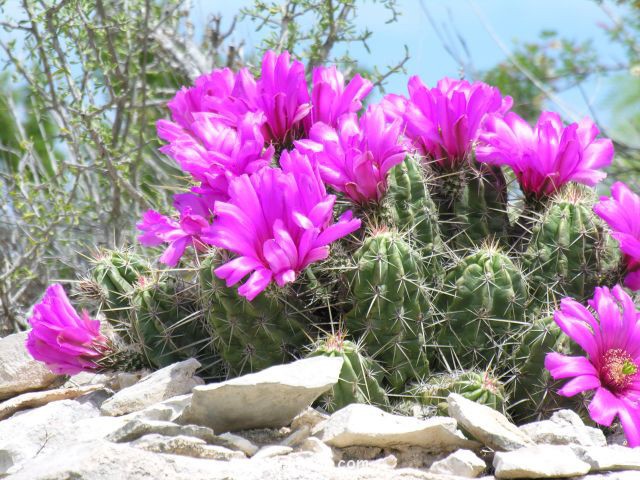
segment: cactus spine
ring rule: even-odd
[[[429,295],[426,288],[421,257],[398,232],[381,230],[371,235],[354,255],[355,268],[351,273],[350,290],[354,308],[345,316],[345,327],[359,337],[367,346],[369,354],[386,366],[386,379],[394,390],[401,391],[407,381],[425,376],[429,370],[426,349],[428,334]]]
[[[339,380],[325,400],[325,407],[330,413],[353,403],[364,403],[386,408],[390,405],[386,392],[381,385],[382,375],[382,370],[376,362],[365,355],[360,346],[344,338],[343,334],[339,333],[319,341],[309,356],[337,356],[342,357],[344,361]]]

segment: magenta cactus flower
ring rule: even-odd
[[[334,65],[329,67],[317,67],[313,69],[312,103],[313,107],[310,116],[312,125],[319,122],[335,127],[338,125],[338,120],[343,114],[356,113],[362,108],[362,102],[373,88],[372,82],[363,78],[359,74],[355,75],[345,87],[344,76]]]
[[[611,234],[619,243],[621,251],[625,254],[626,269],[625,286],[633,290],[640,290],[640,196],[631,191],[627,185],[622,182],[615,182],[611,188],[611,197],[602,196],[600,202],[594,206],[595,213],[608,223],[612,230]]]
[[[56,374],[72,375],[87,370],[94,370],[99,368],[97,362],[106,355],[109,349],[107,339],[100,331],[100,321],[90,319],[85,311],[81,317],[72,306],[62,286],[58,284],[54,284],[48,287],[41,302],[35,305],[29,321],[32,328],[27,336],[26,347],[33,358],[44,363]]]
[[[503,114],[511,108],[512,98],[507,96],[503,97],[498,89],[481,82],[470,82],[463,80],[455,80],[447,78],[440,80],[435,88],[429,88],[415,75],[408,81],[409,99],[405,100],[397,95],[389,96],[384,102],[387,115],[394,117],[402,116],[406,126],[406,135],[419,153],[429,158],[437,168],[448,171],[455,170],[468,161],[469,155],[480,131],[481,126],[487,114],[492,113]]]
[[[192,246],[200,251],[205,251],[207,247],[201,239],[203,232],[209,225],[208,219],[212,213],[201,198],[193,194],[180,194],[174,196],[174,205],[180,213],[179,221],[171,219],[153,210],[146,211],[142,219],[136,226],[143,232],[137,239],[145,246],[156,246],[166,243],[170,244],[160,258],[161,262],[171,267],[176,266],[188,246]]]
[[[327,194],[317,167],[305,154],[295,151],[283,152],[280,161],[282,168],[265,168],[251,175],[244,174],[231,180],[229,202],[216,202],[214,210],[216,219],[203,237],[207,243],[236,253],[237,257],[216,269],[215,274],[226,281],[227,286],[232,286],[249,276],[238,292],[249,300],[253,299],[273,281],[282,286],[295,280],[298,274],[311,263],[324,259],[328,256],[330,243],[360,228],[360,220],[353,219],[350,211],[342,215],[337,222],[333,223],[333,208],[336,198]]]
[[[578,123],[571,124],[565,127],[559,115],[552,112],[543,112],[533,130],[519,115],[511,112],[503,116],[490,116],[487,120],[476,151],[477,160],[490,164],[510,166],[516,174],[523,192],[528,196],[539,198],[552,194],[565,184],[571,181],[593,186],[606,177],[606,173],[599,170],[611,164],[614,154],[613,143],[608,139],[595,139],[600,131],[590,119],[584,119]]]
[[[609,426],[617,416],[620,420],[629,445],[633,447],[640,446],[640,377],[637,372],[640,361],[640,330],[639,313],[631,298],[619,285],[610,290],[604,286],[596,288],[594,298],[588,302],[594,313],[571,298],[562,299],[560,310],[556,311],[554,318],[559,327],[586,352],[587,356],[567,356],[554,352],[547,354],[544,364],[554,379],[570,379],[558,393],[568,397],[590,390],[596,391],[588,407],[591,418],[600,425]]]
[[[381,201],[387,189],[387,174],[392,167],[402,162],[406,154],[406,148],[400,141],[402,121],[387,122],[382,106],[371,105],[358,121],[356,114],[348,114],[341,117],[337,131],[325,123],[317,123],[312,127],[309,140],[300,140],[296,145],[316,159],[323,180],[338,191],[345,193],[354,202],[360,204]]]

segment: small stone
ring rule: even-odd
[[[34,360],[28,352],[25,346],[28,332],[21,332],[0,338],[0,400],[12,397],[22,393],[42,389],[51,385],[59,377],[47,368],[45,364]]]
[[[218,439],[225,443],[222,445],[235,450],[243,451],[242,452],[249,457],[252,457],[260,448],[247,439],[241,436],[227,432],[217,436],[211,443],[218,443]]]
[[[332,463],[334,459],[334,454],[332,449],[319,439],[315,437],[310,437],[305,440],[302,443],[299,447],[299,451],[307,451],[331,460]]]
[[[195,371],[200,367],[200,363],[193,358],[174,364],[159,370],[146,377],[132,386],[122,389],[102,405],[101,410],[104,415],[117,416],[141,410],[151,405],[176,396],[190,393],[195,386],[203,384],[202,380],[194,376]]]
[[[460,427],[485,445],[497,451],[508,451],[534,445],[533,441],[513,424],[503,415],[490,407],[471,401],[458,394],[453,393],[448,396],[447,401],[449,414],[457,420]]]
[[[320,423],[327,420],[329,417],[329,415],[322,413],[312,407],[308,407],[299,414],[292,420],[291,425],[291,430],[297,430],[304,426],[308,426],[311,430],[315,427]]]
[[[432,473],[451,475],[455,475],[468,478],[477,478],[486,468],[486,463],[472,451],[460,449],[441,460],[434,462],[428,471]]]
[[[260,372],[247,375],[219,383],[194,388],[192,400],[180,419],[181,423],[191,423],[209,426],[217,432],[237,431],[255,428],[277,428],[290,424],[293,418],[334,385],[338,381],[343,361],[341,357],[330,357],[320,356],[301,360],[288,364],[271,367]]]
[[[25,393],[12,398],[4,402],[0,403],[0,421],[9,417],[18,411],[42,406],[55,401],[73,399],[102,388],[100,384],[74,388],[63,388],[52,390]]]
[[[301,428],[295,431],[291,434],[284,440],[280,444],[285,446],[294,447],[302,442],[311,435],[311,431],[310,427],[306,426],[302,426]]]
[[[181,415],[186,407],[190,404],[191,400],[192,394],[187,394],[170,398],[161,402],[149,406],[144,409],[134,413],[132,418],[147,420],[176,421]]]
[[[114,375],[109,373],[105,374],[92,372],[84,372],[84,371],[70,377],[62,386],[66,388],[75,388],[83,386],[92,385],[111,386]]]
[[[590,465],[579,458],[569,446],[539,445],[506,452],[497,452],[494,457],[493,465],[495,469],[495,476],[500,479],[543,478],[560,478],[577,476],[587,474],[590,470]]]
[[[131,387],[139,382],[143,377],[147,376],[151,372],[143,371],[138,372],[118,372],[115,377],[113,383],[115,389],[120,390]]]
[[[277,456],[286,455],[292,452],[294,450],[290,447],[279,445],[272,445],[270,446],[266,446],[262,448],[256,453],[252,457],[253,460],[257,460],[275,457]]]
[[[574,452],[579,456],[579,458],[589,464],[592,472],[601,471],[640,470],[640,447],[636,448],[631,448],[615,445],[601,447],[583,447],[577,446],[573,447]]]
[[[209,445],[203,440],[197,438],[180,435],[176,436],[165,436],[157,434],[146,435],[131,443],[131,445],[150,452],[172,454],[207,459],[228,461],[234,459],[243,459],[247,457],[242,452],[231,450],[221,446]]]
[[[606,439],[602,431],[596,428],[588,427],[584,425],[578,426],[566,423],[560,423],[550,420],[544,420],[523,425],[518,428],[537,444],[569,445],[573,444],[587,446],[602,446],[606,445]]]
[[[451,451],[460,448],[472,448],[478,445],[466,439],[457,429],[456,420],[445,417],[436,417],[426,420],[390,414],[372,405],[358,404],[351,404],[335,413],[323,424],[314,429],[313,434],[332,447],[367,446],[385,448],[401,446],[418,446],[435,451]]]
[[[169,437],[183,435],[198,438],[207,442],[214,441],[215,436],[212,430],[207,427],[192,425],[179,425],[172,422],[135,419],[127,423],[119,429],[108,436],[107,439],[116,443],[129,442],[149,434],[158,434]]]
[[[368,467],[380,467],[394,469],[398,466],[398,460],[396,456],[391,454],[381,458],[369,462]]]

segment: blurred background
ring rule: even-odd
[[[25,327],[25,315],[49,282],[75,279],[85,268],[87,257],[95,248],[135,245],[135,224],[143,211],[153,207],[164,211],[176,185],[187,185],[169,159],[159,153],[154,123],[169,114],[165,106],[177,89],[216,67],[255,68],[265,49],[287,50],[307,64],[309,74],[314,65],[337,63],[348,76],[358,72],[371,78],[377,86],[369,101],[376,101],[386,93],[406,93],[407,78],[417,74],[430,86],[445,76],[487,81],[515,98],[515,111],[534,123],[542,109],[558,111],[568,122],[591,116],[604,135],[614,139],[617,155],[608,177],[624,180],[637,188],[640,175],[640,0],[271,0],[57,0],[0,0],[0,336]]]

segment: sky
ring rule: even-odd
[[[594,0],[399,0],[401,15],[396,23],[387,24],[388,14],[379,4],[368,1],[358,10],[357,24],[372,31],[373,35],[369,43],[371,53],[358,46],[351,49],[352,55],[366,67],[377,66],[381,69],[402,59],[404,45],[408,46],[411,57],[407,65],[407,75],[399,74],[392,77],[385,87],[388,92],[405,93],[407,80],[410,75],[419,75],[427,85],[433,85],[444,76],[458,77],[460,73],[458,64],[446,51],[434,28],[429,22],[421,3],[426,7],[438,28],[451,37],[459,35],[465,39],[473,66],[477,70],[487,69],[506,58],[505,50],[513,49],[515,40],[522,42],[535,41],[542,30],[556,30],[569,39],[584,40],[592,38],[596,49],[613,60],[624,59],[622,51],[611,44],[598,24],[603,18],[603,12]],[[196,25],[205,21],[213,13],[220,13],[225,18],[231,18],[241,7],[252,5],[252,0],[194,0],[194,13],[193,20]],[[576,89],[562,94],[560,105],[549,104],[549,108],[559,111],[567,118],[577,119],[589,114],[589,109],[580,92]],[[595,107],[604,102],[610,90],[610,85],[605,79],[597,79],[584,85],[588,99]],[[237,27],[235,36],[244,38],[248,47],[259,44],[262,36],[249,21]],[[606,124],[610,121],[605,110],[599,120]]]

